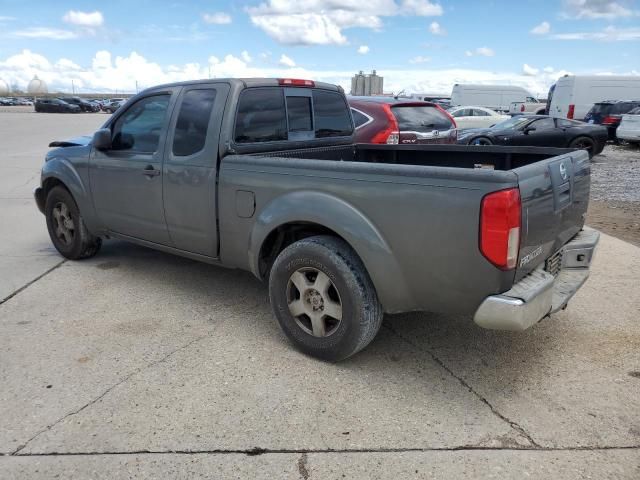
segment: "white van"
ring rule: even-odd
[[[551,87],[548,98],[548,104],[549,114],[554,117],[583,120],[590,109],[595,103],[607,100],[640,100],[640,76],[616,76],[610,75],[588,76],[574,76],[564,75]]]
[[[534,103],[538,101],[532,94],[522,87],[507,85],[486,85],[464,84],[455,84],[452,89],[451,102],[451,106],[467,106],[472,105],[485,107],[497,111],[504,112],[508,112],[512,102]]]

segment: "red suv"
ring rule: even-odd
[[[417,144],[455,144],[457,140],[457,127],[453,117],[435,103],[409,100],[390,97],[348,97],[356,129],[356,143]]]

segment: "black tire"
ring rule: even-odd
[[[571,141],[568,148],[585,149],[588,151],[590,159],[594,156],[595,150],[595,142],[589,137],[584,136],[580,136]]]
[[[484,137],[478,137],[471,139],[468,144],[468,145],[481,146],[489,146],[493,145],[493,143],[490,138]]]
[[[45,206],[45,214],[48,231],[52,242],[60,254],[69,259],[75,260],[92,257],[101,249],[101,239],[92,235],[87,229],[75,201],[69,191],[60,185],[51,189],[47,196]]]
[[[275,315],[285,334],[300,351],[323,360],[334,362],[348,358],[366,347],[374,338],[382,324],[383,312],[374,287],[361,260],[345,241],[331,236],[314,236],[297,241],[283,250],[276,259],[270,272],[269,289],[271,304]],[[315,328],[310,316],[303,313],[295,317],[289,307],[300,301],[313,315],[321,315],[323,335],[314,335]],[[328,277],[330,285],[321,295],[321,305],[313,303],[317,298],[312,297],[319,291],[313,289],[321,273]],[[309,287],[303,294],[295,285],[293,278],[299,274],[305,275],[305,285]],[[340,306],[340,320],[336,323],[337,317],[327,315],[329,303]],[[314,278],[314,271],[319,273]]]

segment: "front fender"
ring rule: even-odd
[[[273,200],[260,212],[251,232],[248,252],[250,269],[260,279],[259,258],[262,245],[269,234],[277,228],[288,223],[301,222],[315,223],[333,231],[342,237],[356,252],[363,262],[377,291],[378,297],[385,311],[391,313],[406,310],[407,306],[415,304],[406,285],[406,281],[393,252],[382,234],[363,212],[341,199],[325,193],[304,191],[288,193]]]
[[[51,157],[44,165],[41,174],[41,186],[45,186],[48,180],[54,179],[64,184],[73,197],[82,215],[84,221],[89,231],[96,232],[99,228],[96,219],[95,212],[88,185],[88,175],[82,175],[78,169],[87,169],[86,163],[77,167],[71,161],[64,157],[60,156]]]

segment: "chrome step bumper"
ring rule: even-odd
[[[562,247],[562,268],[556,277],[545,271],[543,265],[514,285],[510,290],[499,295],[493,295],[486,298],[475,313],[474,318],[475,323],[486,329],[521,331],[530,327],[545,317],[565,307],[572,297],[588,278],[590,266],[599,237],[599,232],[586,227],[569,242]]]

